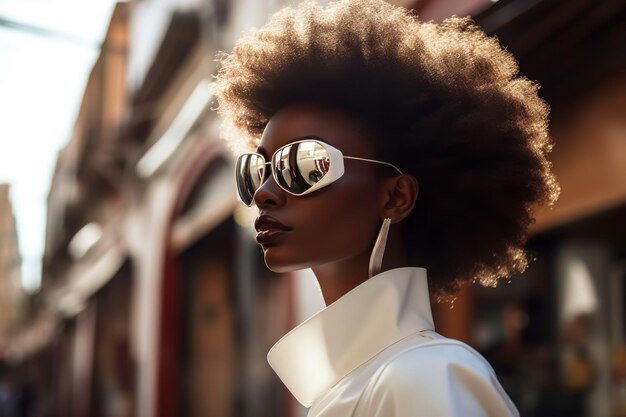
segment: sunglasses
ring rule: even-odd
[[[344,158],[387,165],[394,168],[399,174],[403,173],[395,166],[386,162],[343,155],[341,151],[328,144],[316,139],[305,138],[285,145],[280,148],[272,155],[271,162],[266,162],[264,156],[258,153],[244,153],[239,156],[236,163],[236,179],[238,200],[250,207],[253,202],[254,195],[264,181],[266,165],[271,165],[272,176],[281,189],[292,195],[301,196],[314,192],[338,180],[344,173]]]

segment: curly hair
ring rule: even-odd
[[[217,53],[219,67],[214,85],[220,115],[239,132],[238,140],[255,147],[269,119],[282,108],[293,102],[306,101],[340,108],[357,117],[377,132],[379,155],[418,179],[420,191],[414,209],[407,219],[408,245],[413,263],[428,268],[431,289],[440,300],[452,293],[462,284],[477,281],[494,287],[499,279],[526,270],[527,258],[524,248],[534,206],[542,203],[553,204],[558,195],[559,189],[546,156],[553,146],[548,131],[548,106],[537,94],[539,85],[519,76],[516,60],[499,46],[497,39],[488,37],[468,18],[450,18],[440,24],[419,21],[414,12],[377,0],[348,0],[330,3],[325,7],[308,2],[278,11],[261,29],[253,29],[236,43],[231,53]]]

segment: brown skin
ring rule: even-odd
[[[332,303],[367,279],[369,260],[383,218],[390,217],[392,221],[381,272],[408,265],[403,236],[405,229],[403,221],[413,209],[418,192],[418,182],[411,174],[393,175],[393,169],[389,167],[390,175],[381,179],[377,163],[344,159],[345,173],[340,179],[326,187],[304,196],[294,196],[282,190],[270,175],[255,194],[254,201],[259,209],[259,215],[270,215],[292,229],[270,243],[262,245],[267,267],[276,272],[286,272],[311,267],[317,278],[327,305]],[[371,134],[362,124],[341,110],[312,104],[298,103],[283,108],[271,118],[263,133],[258,150],[268,161],[277,148],[306,136],[317,136],[338,149],[345,155],[378,160]]]

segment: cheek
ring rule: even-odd
[[[357,193],[346,193],[333,199],[318,209],[319,215],[310,217],[316,217],[318,221],[307,223],[307,232],[310,236],[314,236],[321,250],[338,259],[363,252],[370,246],[374,229],[376,228],[377,216],[374,201],[367,194]]]
[[[287,200],[288,211],[293,213],[294,229],[288,244],[271,248],[266,251],[266,262],[271,269],[284,271],[305,268],[359,255],[370,251],[379,227],[380,221],[376,207],[375,191],[370,183],[361,178],[359,182],[345,183],[340,187],[335,187],[301,198],[294,197]]]

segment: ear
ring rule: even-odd
[[[419,184],[417,180],[413,175],[407,174],[402,174],[388,180],[383,187],[383,216],[391,218],[392,225],[399,222],[408,216],[413,209],[419,192]]]

